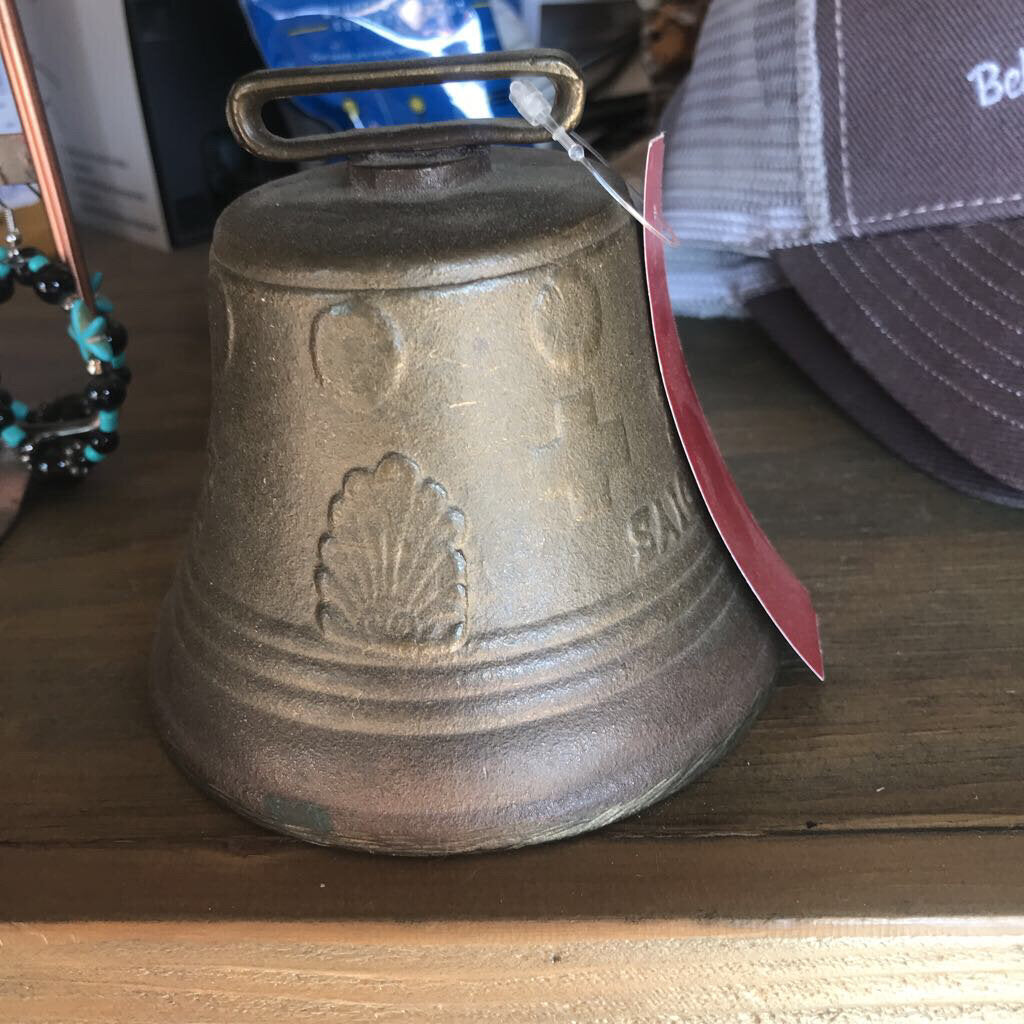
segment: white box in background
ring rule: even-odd
[[[18,0],[18,6],[77,224],[96,226],[119,236],[160,248],[171,248],[140,99],[123,3],[119,0]]]

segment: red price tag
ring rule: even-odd
[[[681,347],[668,292],[663,242],[650,231],[643,232],[647,284],[655,343],[663,382],[676,429],[702,498],[721,537],[746,582],[786,641],[819,679],[824,679],[824,667],[816,614],[807,591],[769,541],[751,513],[725,463],[702,410]],[[661,209],[663,172],[664,136],[660,135],[649,143],[645,173],[644,215],[651,224],[662,224]]]

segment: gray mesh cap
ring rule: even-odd
[[[769,265],[872,382],[960,459],[1011,491],[1024,489],[1024,221],[1024,43],[1023,0],[893,0],[714,0],[705,23],[691,76],[667,116],[666,216],[690,253],[669,278],[683,311],[700,313],[701,291],[713,281],[718,293],[757,311],[757,298],[777,290]],[[724,251],[743,257],[745,274],[712,278]]]

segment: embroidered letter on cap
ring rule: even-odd
[[[967,80],[973,84],[978,104],[982,109],[996,105],[1004,99],[1017,99],[1024,95],[1024,47],[1018,51],[1018,64],[1009,67],[1004,70],[999,64],[993,61],[985,61],[978,64],[966,75]]]

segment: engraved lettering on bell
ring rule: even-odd
[[[311,332],[310,347],[314,371],[319,384],[334,390],[346,398],[361,399],[369,405],[377,404],[389,394],[400,377],[404,366],[404,352],[400,333],[394,322],[371,301],[362,297],[328,306],[315,318]]]
[[[321,633],[328,639],[355,639],[372,642],[410,643],[452,647],[465,639],[468,607],[465,558],[460,546],[465,524],[463,512],[451,505],[446,490],[437,482],[423,476],[415,462],[400,453],[389,453],[372,469],[359,467],[346,472],[340,491],[332,498],[328,511],[328,530],[320,537],[315,582],[319,599],[316,614]]]
[[[533,304],[532,336],[535,347],[553,368],[569,372],[581,372],[600,348],[602,323],[600,296],[594,285],[575,271],[559,267],[551,273],[542,287]]]
[[[636,568],[641,569],[646,562],[656,558],[675,548],[682,539],[694,515],[694,503],[692,494],[680,470],[669,484],[647,504],[640,507],[633,513],[627,525],[627,538],[634,554]]]
[[[594,514],[598,506],[612,508],[612,478],[614,473],[630,464],[631,456],[625,425],[621,416],[616,415],[604,420],[599,416],[593,389],[589,387],[554,403],[556,438],[533,450],[536,456],[553,456],[558,459],[559,477],[563,482],[564,491],[576,519],[586,518]],[[581,473],[576,465],[577,460],[584,459],[587,443],[595,439],[599,440],[604,456],[602,464],[596,473]]]

